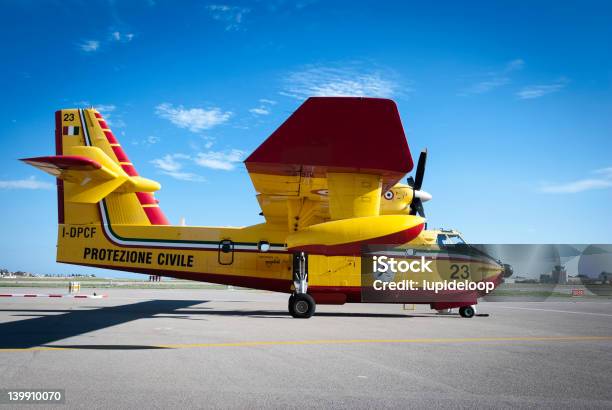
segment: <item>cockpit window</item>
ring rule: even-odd
[[[437,238],[437,242],[440,247],[451,246],[456,245],[465,244],[465,241],[458,235],[453,235],[439,234]]]

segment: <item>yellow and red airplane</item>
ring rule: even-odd
[[[422,202],[432,197],[421,189],[426,153],[421,153],[415,179],[409,178],[408,186],[397,182],[414,167],[396,104],[388,99],[340,97],[314,97],[307,100],[264,142],[244,161],[266,222],[246,227],[204,227],[176,226],[169,224],[154,195],[161,184],[140,176],[101,114],[94,109],[63,109],[55,113],[55,155],[21,160],[57,177],[58,219],[57,262],[68,263],[289,293],[289,312],[296,318],[312,317],[316,304],[338,304],[361,301],[363,247],[382,245],[429,249],[439,248],[435,232],[426,230]],[[460,307],[466,317],[481,294],[465,291],[460,298],[442,301],[420,297],[416,303],[429,303],[433,309]],[[499,283],[503,267],[490,259],[475,261],[469,280]],[[452,259],[439,258],[433,277],[448,277],[453,274]],[[412,303],[404,297],[397,303]]]

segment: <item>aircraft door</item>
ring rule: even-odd
[[[224,239],[219,243],[218,252],[218,263],[221,265],[229,265],[233,264],[234,260],[234,242],[228,239]]]

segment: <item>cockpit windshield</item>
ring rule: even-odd
[[[440,247],[444,247],[449,246],[466,244],[462,237],[456,234],[439,234],[437,237],[437,242]]]

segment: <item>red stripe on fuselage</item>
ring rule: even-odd
[[[139,200],[142,205],[153,205],[157,204],[157,201],[151,193],[141,192],[137,192],[136,194]]]
[[[363,246],[368,245],[400,245],[409,242],[418,236],[424,228],[424,223],[411,228],[385,236],[348,243],[335,245],[327,245],[315,244],[296,247],[288,249],[290,251],[303,251],[312,254],[319,254],[329,256],[341,256],[360,255]]]
[[[120,146],[111,146],[112,149],[119,162],[130,162],[129,159],[123,150]]]
[[[121,166],[124,171],[130,176],[137,176],[139,175],[135,169],[133,165],[129,165],[123,164]]]
[[[143,211],[144,210],[151,224],[156,225],[168,225],[170,224],[168,220],[163,212],[158,206],[152,207],[143,207]],[[139,200],[141,205],[158,205],[158,202],[151,193],[137,192],[136,195]]]
[[[114,144],[118,144],[118,140],[115,138],[114,134],[110,131],[104,131],[104,133],[109,143]]]
[[[117,267],[117,266],[67,262],[57,261],[63,263],[88,266],[116,270],[162,276],[197,281],[258,289],[286,293],[291,293],[291,289],[292,281],[290,280],[229,275],[204,273],[172,271],[155,269],[143,268]]]
[[[56,155],[63,155],[62,118],[62,110],[55,111],[55,121],[56,125],[55,130],[55,135]],[[63,224],[65,219],[64,214],[64,193],[63,180],[57,178],[57,192],[58,214],[58,224]]]
[[[169,225],[169,222],[161,209],[157,207],[153,208],[148,208],[142,207],[149,221],[153,225]],[[111,144],[120,144],[104,120],[101,114],[95,112],[95,117],[97,118],[99,123],[102,128],[107,140]],[[111,147],[116,157],[119,162],[130,162],[127,155],[121,146],[112,146]],[[151,194],[145,193],[136,193],[141,205],[145,204],[150,205],[157,203]],[[133,165],[121,164],[122,169],[130,176],[140,176]],[[144,197],[148,195],[151,199]]]
[[[156,225],[169,225],[169,222],[159,207],[143,207],[144,210],[151,224]]]

